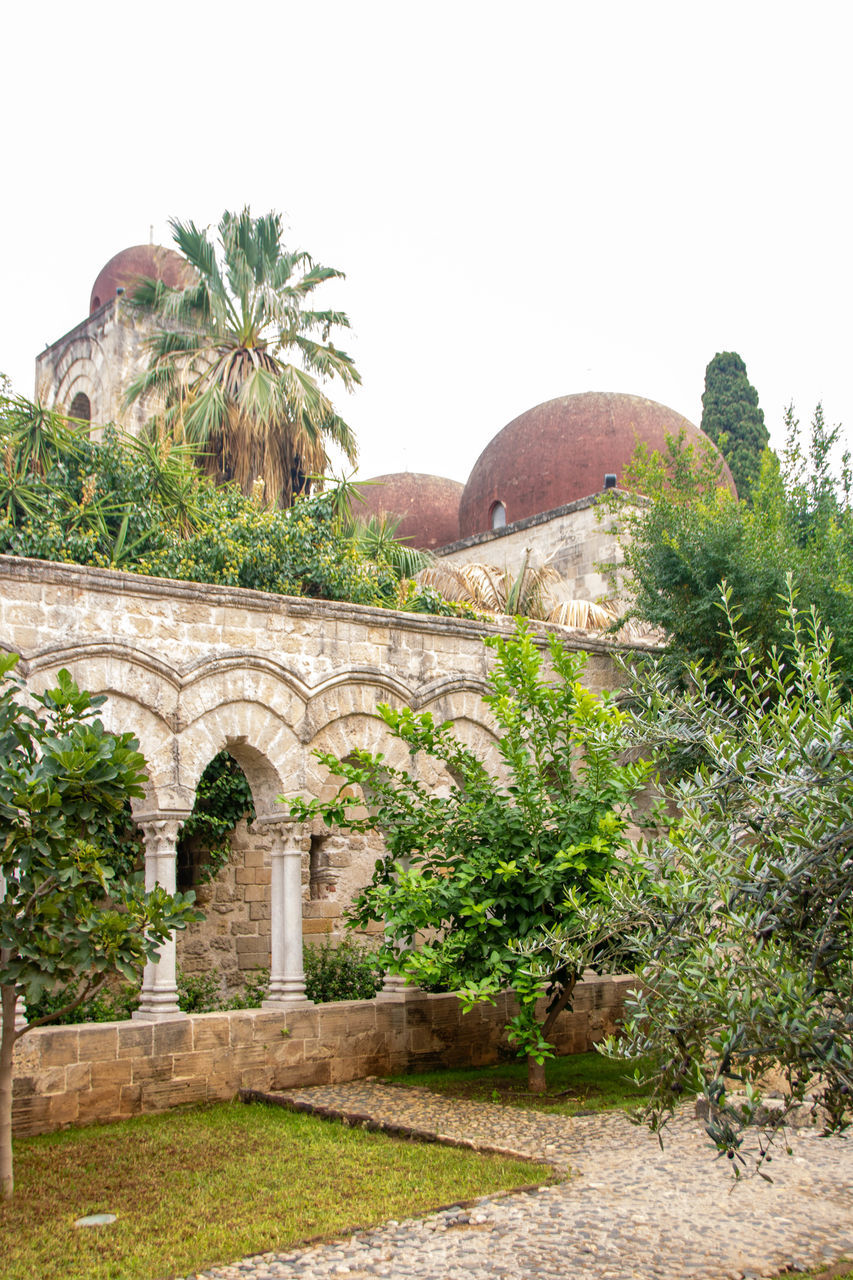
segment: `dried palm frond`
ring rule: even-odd
[[[552,608],[547,617],[548,622],[571,628],[591,630],[605,630],[613,626],[619,615],[610,603],[599,604],[586,600],[575,599],[561,602]]]
[[[520,571],[502,570],[485,563],[454,564],[440,561],[419,573],[417,581],[422,585],[431,587],[446,599],[466,603],[483,612],[512,616],[520,614],[543,620],[547,606],[547,589],[555,578],[553,571],[546,566],[531,567],[526,552]]]

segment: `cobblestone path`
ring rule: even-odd
[[[772,1185],[754,1177],[733,1187],[726,1162],[718,1162],[698,1122],[685,1112],[668,1128],[661,1151],[656,1138],[615,1112],[567,1118],[482,1103],[451,1101],[422,1089],[406,1089],[371,1080],[336,1086],[300,1089],[269,1096],[295,1107],[400,1132],[413,1132],[484,1149],[543,1159],[572,1175],[570,1180],[528,1191],[487,1198],[468,1208],[457,1207],[417,1219],[395,1222],[329,1243],[249,1258],[204,1274],[222,1280],[311,1280],[335,1276],[361,1280],[667,1280],[748,1280],[853,1255],[853,1140],[822,1138],[808,1130],[793,1136],[794,1157],[776,1156],[770,1167]]]

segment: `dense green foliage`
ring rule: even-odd
[[[227,862],[231,851],[231,836],[238,822],[244,818],[253,820],[255,812],[251,790],[242,769],[227,751],[222,751],[213,758],[202,773],[197,786],[193,810],[181,829],[177,844],[178,874],[179,883],[194,884],[213,879]]]
[[[757,651],[740,633],[725,601],[734,659],[732,674],[720,690],[696,667],[688,683],[675,686],[654,670],[640,677],[632,730],[643,745],[683,750],[701,741],[703,763],[663,788],[673,818],[661,833],[638,848],[634,861],[610,870],[597,900],[578,904],[575,943],[563,946],[562,957],[571,965],[590,936],[634,953],[641,986],[630,1001],[622,1039],[610,1043],[607,1051],[622,1058],[653,1055],[655,1090],[645,1114],[658,1129],[685,1095],[699,1088],[711,1107],[707,1130],[719,1149],[739,1165],[744,1125],[762,1118],[758,1108],[774,1072],[786,1091],[778,1106],[779,1119],[803,1099],[819,1104],[827,1128],[842,1128],[850,1118],[853,1077],[853,717],[850,698],[833,671],[830,634],[810,614],[803,620],[789,600],[785,653]],[[759,1166],[773,1134],[773,1123],[765,1127]]]
[[[259,481],[273,504],[288,507],[296,494],[310,492],[312,477],[324,475],[328,462],[326,444],[335,444],[353,464],[356,459],[355,438],[326,395],[322,385],[335,378],[349,391],[361,381],[352,359],[331,341],[332,332],[350,325],[343,311],[310,309],[311,296],[328,280],[342,277],[342,272],[319,265],[303,250],[291,251],[283,244],[283,221],[276,212],[254,219],[247,207],[240,214],[224,213],[215,243],[191,222],[171,221],[177,247],[187,262],[189,283],[178,289],[152,279],[141,281],[133,291],[134,304],[146,308],[160,327],[151,341],[149,369],[129,387],[128,399],[151,395],[165,405],[163,423],[168,439],[197,445],[200,465],[220,483],[234,481],[247,496]]]
[[[445,791],[423,784],[415,774],[391,767],[380,753],[354,752],[345,762],[323,753],[317,758],[344,783],[335,800],[291,803],[292,817],[305,822],[320,816],[333,828],[381,831],[387,851],[351,910],[351,918],[363,928],[376,921],[384,924],[383,966],[433,990],[459,990],[467,1004],[490,999],[507,986],[515,989],[521,1006],[509,1029],[520,1050],[539,1066],[552,1053],[547,1037],[556,1016],[569,1002],[579,970],[545,961],[534,974],[519,959],[514,946],[547,922],[566,919],[568,888],[583,890],[604,873],[625,842],[625,809],[646,775],[645,765],[618,763],[623,744],[623,717],[607,696],[597,697],[580,684],[585,657],[564,651],[556,637],[549,638],[550,672],[531,634],[520,622],[513,638],[491,637],[486,642],[496,653],[487,700],[498,727],[497,747],[507,781],[500,780],[453,732],[450,723],[436,724],[431,715],[379,708],[388,728],[415,756],[421,751],[439,766],[450,784]],[[537,1019],[535,1003],[547,991],[551,1000],[544,1025]],[[359,807],[362,793],[369,804],[367,817]]]
[[[233,485],[216,486],[198,472],[191,447],[173,445],[167,437],[139,441],[108,427],[100,444],[88,439],[88,428],[20,399],[0,400],[0,549],[2,553],[120,569],[157,576],[424,612],[471,613],[439,601],[434,593],[401,580],[404,566],[391,538],[376,546],[343,528],[340,498],[334,486],[283,511],[245,496]]]
[[[381,988],[384,976],[383,968],[375,951],[346,937],[336,946],[327,941],[318,945],[306,944],[303,949],[306,981],[306,998],[318,1003],[342,1000],[371,1000]]]
[[[853,512],[850,505],[850,475],[846,456],[836,476],[834,462],[840,428],[828,428],[818,406],[805,443],[792,410],[786,415],[787,443],[780,462],[766,451],[751,504],[734,501],[728,491],[717,487],[703,460],[688,455],[682,442],[671,440],[667,457],[637,456],[634,465],[649,500],[641,505],[616,507],[618,529],[625,555],[626,584],[633,599],[628,615],[666,631],[669,660],[677,671],[693,660],[712,664],[721,674],[729,670],[736,654],[719,605],[721,583],[726,582],[736,612],[757,653],[767,655],[774,644],[783,647],[788,642],[779,604],[789,572],[803,605],[815,605],[836,637],[835,656],[847,685],[853,684]]]
[[[188,897],[170,895],[159,885],[146,892],[141,876],[117,873],[112,854],[113,833],[124,824],[127,798],[143,795],[144,761],[131,734],[109,734],[94,714],[105,699],[81,692],[63,669],[57,687],[29,697],[11,674],[18,657],[9,654],[0,658],[0,877],[0,995],[2,999],[2,1036],[0,1040],[0,1187],[6,1196],[12,1193],[11,1118],[12,1049],[16,1040],[33,1026],[47,1021],[97,995],[115,973],[134,981],[173,929],[197,917]],[[65,990],[65,1002],[22,1028],[16,1028],[16,1002],[19,997],[34,1005],[43,993]]]
[[[730,469],[741,500],[749,500],[760,475],[762,455],[770,441],[756,390],[749,382],[745,363],[736,352],[717,353],[706,368],[701,429],[720,449]]]

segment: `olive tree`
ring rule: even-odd
[[[745,1127],[751,1123],[761,1136],[755,1161],[761,1171],[792,1109],[806,1104],[831,1132],[849,1121],[853,1069],[853,706],[832,664],[832,637],[812,613],[802,616],[788,594],[786,648],[759,658],[723,599],[736,664],[723,689],[695,666],[686,684],[670,685],[654,670],[639,677],[632,727],[640,740],[674,771],[663,789],[674,816],[664,831],[638,848],[634,859],[604,876],[597,901],[577,902],[574,920],[561,939],[549,934],[539,944],[570,966],[589,938],[635,952],[638,987],[630,999],[622,1037],[607,1044],[607,1052],[628,1059],[651,1054],[655,1089],[643,1117],[660,1130],[677,1104],[696,1090],[705,1098],[707,1132],[738,1173],[746,1162]],[[679,777],[677,761],[694,761]],[[779,1094],[768,1108],[767,1089]]]
[[[57,688],[29,698],[13,673],[17,654],[0,657],[0,999],[0,1191],[5,1198],[13,1193],[12,1137],[11,1132],[13,1051],[16,1041],[36,1027],[55,1020],[97,994],[114,973],[134,982],[172,930],[196,918],[191,895],[169,895],[159,885],[148,891],[111,847],[126,821],[127,798],[143,795],[144,762],[132,735],[108,733],[94,714],[103,700],[78,689],[67,671],[59,672]],[[69,998],[50,1014],[16,1026],[18,999],[35,1003],[46,990],[55,996],[66,990]]]

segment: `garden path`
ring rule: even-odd
[[[336,1276],[361,1280],[601,1280],[748,1280],[853,1255],[853,1142],[837,1137],[823,1139],[811,1130],[797,1131],[792,1140],[794,1156],[777,1155],[770,1166],[772,1185],[756,1177],[733,1185],[727,1161],[718,1161],[698,1121],[686,1110],[666,1129],[663,1150],[654,1135],[632,1125],[621,1112],[609,1112],[568,1118],[483,1103],[450,1100],[421,1089],[402,1088],[374,1080],[300,1089],[268,1096],[271,1101],[356,1123],[550,1162],[559,1172],[572,1171],[569,1180],[446,1209],[419,1219],[394,1222],[331,1242],[251,1258],[204,1273],[213,1280],[318,1280]]]

